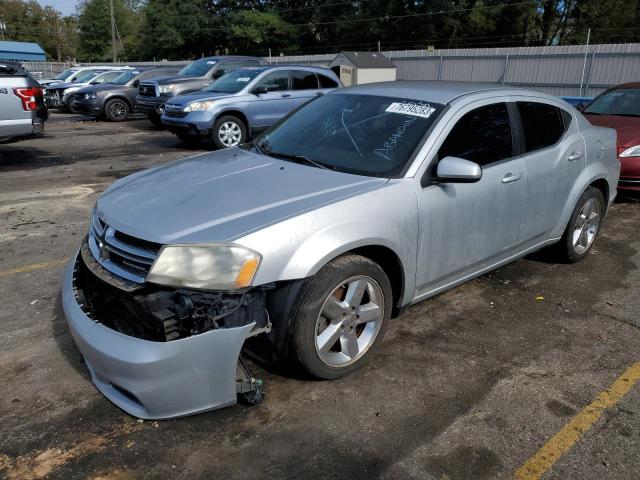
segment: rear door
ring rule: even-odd
[[[268,73],[259,80],[253,88],[251,92],[256,92],[260,89],[266,89],[266,93],[255,93],[255,98],[251,101],[249,106],[252,125],[256,128],[264,128],[269,127],[285,115],[295,108],[295,100],[292,96],[289,84],[289,78],[290,74],[289,70],[279,70]]]
[[[292,88],[291,95],[294,101],[292,102],[293,108],[297,107],[322,94],[318,84],[318,79],[314,71],[292,70],[291,73]]]
[[[544,238],[558,225],[562,211],[572,188],[581,171],[585,168],[585,143],[570,113],[559,107],[531,99],[515,103],[521,129],[523,157],[527,173],[527,198],[521,235],[524,241],[533,241]]]

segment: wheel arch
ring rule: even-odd
[[[102,105],[103,110],[105,108],[107,103],[112,100],[123,100],[129,107],[131,112],[133,110],[133,106],[131,102],[125,95],[118,94],[114,94],[109,96],[104,100],[104,101]]]
[[[601,191],[605,200],[605,209],[609,202],[610,189],[608,181],[604,178],[598,178],[590,183],[589,187],[594,187]]]
[[[214,118],[213,124],[218,121],[218,119],[225,115],[232,115],[238,117],[244,124],[246,131],[247,139],[251,138],[251,129],[249,121],[247,115],[240,110],[231,108],[224,110],[220,111]]]

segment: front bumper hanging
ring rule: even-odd
[[[108,399],[128,413],[141,419],[165,419],[189,415],[235,404],[239,395],[246,404],[258,403],[262,398],[262,382],[253,378],[240,356],[246,338],[269,330],[268,319],[266,324],[260,325],[255,321],[249,321],[243,325],[218,328],[190,336],[169,341],[154,341],[136,337],[117,331],[90,317],[81,304],[87,300],[76,284],[81,258],[79,254],[68,266],[64,275],[63,296],[63,306],[69,327],[76,344],[83,356],[94,384]]]

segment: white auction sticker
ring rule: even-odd
[[[393,102],[387,107],[385,111],[391,113],[395,113],[415,116],[424,118],[428,118],[435,112],[435,108],[434,108],[427,104],[419,104],[407,102]]]
[[[210,65],[214,65],[218,62],[214,61],[210,60],[210,61],[205,62]]]
[[[251,79],[248,77],[240,77],[236,79],[237,82],[241,82],[245,83],[249,81]]]

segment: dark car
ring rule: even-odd
[[[164,105],[169,99],[177,95],[196,92],[207,86],[214,80],[225,74],[243,67],[262,65],[263,61],[256,57],[230,56],[215,56],[200,59],[187,65],[174,76],[161,78],[151,81],[140,82],[139,91],[136,101],[138,110],[147,114],[150,120],[156,125],[161,125],[161,117]]]
[[[44,131],[44,124],[48,116],[47,109],[44,103],[43,90],[35,78],[18,64],[7,62],[0,62],[0,142],[43,135]]]
[[[640,82],[619,85],[607,90],[593,100],[582,112],[592,124],[612,128],[617,131],[617,149],[618,157],[621,163],[621,171],[618,189],[620,193],[640,195]]]
[[[99,117],[104,117],[112,121],[125,121],[131,113],[135,111],[136,99],[140,82],[162,77],[176,73],[178,69],[172,68],[145,68],[125,71],[109,83],[89,86],[77,91],[71,104],[73,111]]]

